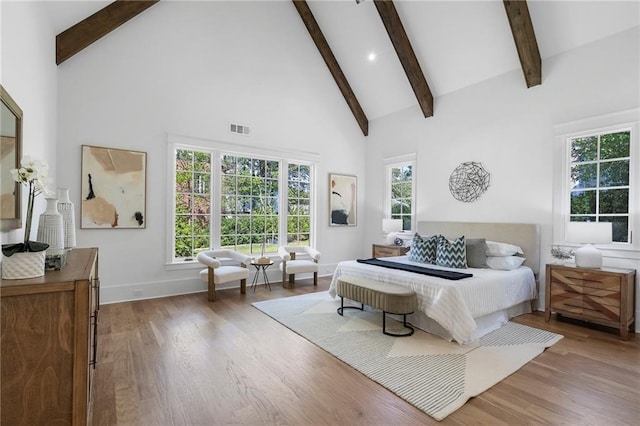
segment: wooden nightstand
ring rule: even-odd
[[[390,245],[372,244],[372,257],[376,258],[397,256],[401,256],[407,253],[410,248],[408,247]]]
[[[571,265],[557,265],[547,264],[546,271],[545,319],[549,322],[552,312],[619,328],[621,337],[627,340],[629,328],[635,323],[635,279],[636,271],[632,269],[603,268],[599,269],[581,268]]]

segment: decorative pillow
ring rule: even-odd
[[[430,236],[425,239],[416,233],[413,238],[409,255],[409,260],[424,263],[434,263],[436,259],[436,249],[439,237],[439,235]]]
[[[462,269],[467,268],[466,255],[466,245],[464,235],[454,240],[450,241],[444,237],[441,236],[438,242],[436,253],[436,264],[440,266]]]
[[[518,256],[488,256],[486,260],[487,265],[492,269],[503,270],[512,270],[517,268],[521,266],[524,262],[526,258]]]
[[[466,239],[466,256],[467,266],[473,268],[486,268],[488,267],[486,262],[487,256],[486,252],[487,248],[486,240],[484,239]]]
[[[497,242],[488,240],[486,241],[487,247],[487,256],[510,256],[518,254],[524,254],[521,248],[517,246],[505,243]]]

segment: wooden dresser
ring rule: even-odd
[[[636,271],[632,269],[603,268],[599,269],[581,268],[570,265],[555,265],[547,264],[546,269],[546,321],[550,320],[552,312],[619,328],[621,337],[626,340],[628,336],[629,328],[635,323],[635,279]]]
[[[88,423],[93,371],[95,367],[97,346],[96,338],[99,304],[98,248],[74,249],[68,255],[66,266],[59,271],[47,271],[43,277],[20,280],[2,280],[0,286],[1,344],[0,365],[1,395],[0,424],[5,425],[84,425]]]
[[[377,258],[385,257],[400,256],[405,254],[409,251],[409,247],[389,245],[373,244],[372,247],[372,257]]]

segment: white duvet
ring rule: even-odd
[[[413,289],[418,297],[418,309],[434,320],[450,333],[452,338],[461,343],[467,342],[477,326],[474,319],[533,299],[537,297],[535,278],[532,270],[525,266],[509,271],[473,268],[463,269],[444,268],[439,266],[410,261],[407,256],[383,258],[384,260],[428,268],[471,273],[474,277],[457,280],[452,280],[360,263],[356,261],[346,261],[339,263],[334,274],[329,291],[332,297],[336,297],[336,285],[338,277],[350,275],[360,276],[383,282],[401,285]]]

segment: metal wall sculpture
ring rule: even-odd
[[[489,172],[485,170],[482,164],[478,162],[464,162],[454,169],[449,179],[449,189],[454,198],[463,202],[474,202],[488,189],[490,181],[490,176]]]

